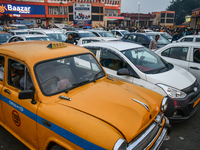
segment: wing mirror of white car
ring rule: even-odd
[[[123,68],[121,70],[120,68],[117,72],[117,75],[130,75],[130,72],[127,70],[129,69]]]

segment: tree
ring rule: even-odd
[[[178,25],[183,24],[181,23],[185,22],[185,16],[190,15],[192,14],[192,10],[196,8],[200,7],[200,0],[172,0],[174,1],[170,2],[171,3],[170,6],[168,6],[167,10],[170,11],[175,11],[175,17],[174,22]]]

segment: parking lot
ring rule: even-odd
[[[200,150],[200,125],[200,109],[198,109],[198,111],[189,119],[181,123],[172,124],[172,131],[170,135],[170,140],[164,142],[161,147],[160,150]],[[0,127],[0,150],[28,150],[28,148],[24,145],[1,126]],[[29,133],[27,127],[27,134]]]

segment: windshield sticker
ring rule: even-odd
[[[19,115],[16,110],[13,110],[12,113],[12,118],[15,124],[15,125],[19,127],[21,124],[20,116]]]

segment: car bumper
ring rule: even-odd
[[[200,85],[198,88],[198,91],[189,93],[184,99],[176,99],[168,98],[168,107],[165,113],[165,115],[169,118],[170,122],[171,123],[180,122],[188,119],[189,118],[196,112],[200,105]]]

